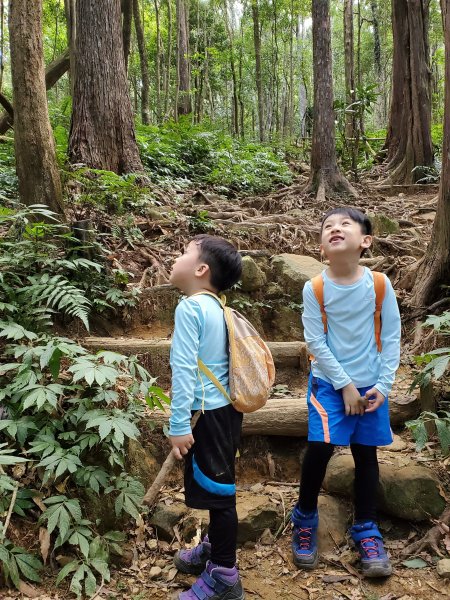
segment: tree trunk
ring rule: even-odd
[[[386,167],[389,173],[386,183],[405,184],[415,183],[424,176],[424,170],[416,167],[429,167],[433,165],[433,152],[430,127],[431,121],[430,78],[428,38],[429,0],[394,0],[392,4],[392,18],[394,43],[392,96],[388,132],[384,148],[387,152]]]
[[[167,36],[168,40],[168,44],[167,48],[165,69],[164,76],[164,114],[165,118],[168,118],[169,114],[170,78],[171,73],[172,51],[172,39],[173,21],[171,0],[167,0],[167,8],[168,30]]]
[[[442,168],[438,204],[431,238],[425,256],[417,272],[412,298],[412,304],[418,307],[427,307],[440,297],[445,295],[445,291],[442,286],[448,285],[450,278],[450,0],[441,0],[442,15],[444,20],[445,50],[445,99],[442,158]]]
[[[11,0],[9,7],[9,23],[12,81],[14,105],[15,153],[20,199],[25,205],[45,204],[54,212],[64,217],[61,183],[57,165],[54,140],[48,113],[46,93],[42,25],[42,2],[35,0]]]
[[[128,64],[130,52],[131,42],[131,35],[133,12],[132,0],[122,0],[122,13],[123,17],[122,32],[123,44],[125,68],[128,73]]]
[[[177,39],[177,89],[176,116],[190,114],[192,109],[191,105],[190,90],[190,67],[189,44],[189,11],[188,0],[176,0]]]
[[[160,15],[160,5],[158,0],[154,0],[155,13],[156,23],[156,50],[155,63],[156,85],[156,120],[159,125],[161,118],[161,58],[162,54],[161,49],[161,38]]]
[[[234,54],[234,45],[233,32],[229,22],[228,8],[228,4],[227,0],[224,0],[224,13],[225,25],[229,40],[230,62],[230,67],[232,79],[232,134],[239,137],[239,107],[237,87],[237,79]]]
[[[4,0],[0,0],[0,93],[2,88],[4,69],[4,44],[5,40],[4,31],[5,9],[4,4]]]
[[[335,146],[335,117],[333,107],[333,93],[330,16],[329,11],[329,0],[313,0],[312,8],[313,26],[313,42],[314,114],[311,156],[311,173],[309,185],[309,190],[317,192],[317,201],[324,201],[326,193],[345,192],[356,198],[357,194],[354,189],[340,172],[338,167]]]
[[[140,59],[142,83],[141,86],[141,113],[142,123],[147,126],[150,122],[149,105],[149,74],[147,54],[145,44],[144,31],[140,13],[139,0],[133,0],[133,14],[138,48]]]
[[[109,170],[119,174],[143,171],[136,141],[123,52],[121,23],[120,0],[77,0],[76,73],[74,90],[72,120],[69,144],[69,158],[72,163],[82,163],[91,168]]]
[[[71,93],[73,97],[75,74],[75,50],[76,28],[76,0],[64,0],[67,34],[67,41],[69,50],[70,68],[69,77],[70,75],[70,81]],[[46,89],[49,89],[48,85]]]
[[[54,86],[57,81],[66,73],[69,68],[69,49],[64,54],[51,63],[47,68],[45,74],[45,82],[47,90]],[[5,114],[0,115],[0,135],[4,135],[13,124],[13,108],[11,105]]]
[[[380,79],[382,71],[381,60],[381,47],[379,27],[379,21],[377,0],[371,0],[372,24],[373,28],[374,44],[374,57],[375,69],[378,79]]]
[[[264,106],[262,81],[261,58],[261,28],[259,16],[259,11],[258,0],[252,0],[253,32],[255,59],[255,72],[258,107],[258,115],[259,137],[260,141],[264,142],[265,138],[264,131]]]
[[[354,104],[356,99],[355,90],[354,63],[354,39],[353,16],[353,0],[344,0],[344,39],[345,71],[346,104],[347,106],[345,130],[346,144],[350,151],[352,170],[356,180],[357,174],[357,168],[358,148],[356,138],[356,123],[355,112],[356,108]]]

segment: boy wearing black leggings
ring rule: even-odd
[[[388,397],[399,362],[401,321],[395,295],[389,278],[359,265],[359,259],[372,243],[372,228],[370,220],[358,210],[342,207],[330,211],[324,216],[321,226],[321,252],[329,260],[329,267],[312,280],[306,283],[303,291],[304,309],[303,315],[304,333],[312,359],[307,398],[308,406],[308,446],[302,468],[299,500],[292,513],[293,531],[292,549],[294,562],[298,568],[313,569],[318,565],[317,535],[318,523],[317,501],[328,463],[336,445],[350,446],[355,463],[355,519],[350,534],[360,554],[363,575],[370,577],[390,576],[392,570],[377,524],[376,500],[379,481],[377,446],[390,444],[392,440],[388,408]]]
[[[174,557],[175,566],[183,572],[200,576],[190,589],[178,595],[178,600],[244,600],[245,596],[236,563],[236,552],[238,521],[236,509],[235,458],[240,439],[243,414],[235,409],[213,381],[203,375],[198,363],[200,358],[229,394],[229,360],[227,331],[222,307],[218,299],[211,295],[228,289],[240,279],[242,268],[240,255],[234,246],[221,237],[198,235],[190,242],[182,255],[174,263],[170,277],[171,282],[187,296],[178,305],[175,312],[175,328],[171,346],[172,392],[170,427],[170,438],[173,452],[177,458],[185,462],[184,488],[186,505],[193,508],[209,510],[210,519],[208,535],[196,548],[180,550]],[[192,431],[191,418],[195,411],[202,411]]]

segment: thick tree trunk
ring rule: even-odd
[[[259,137],[260,141],[263,142],[265,138],[264,127],[264,105],[262,80],[261,57],[261,28],[259,16],[259,11],[258,0],[252,0],[253,32],[255,59],[255,73],[258,107],[258,115]]]
[[[19,184],[19,192],[21,200],[25,205],[45,204],[53,211],[63,216],[62,189],[56,158],[54,139],[48,114],[45,79],[45,71],[43,51],[42,18],[42,0],[11,0],[9,7],[9,24],[14,111],[15,145],[16,168]]]
[[[69,68],[69,50],[68,50],[48,66],[45,73],[45,82],[47,90],[54,86],[57,81],[66,73]],[[0,115],[0,135],[5,134],[13,125],[13,108],[11,105],[5,114]]]
[[[77,0],[76,72],[73,103],[72,123],[69,142],[69,158],[72,163],[82,163],[91,168],[109,170],[120,174],[143,171],[135,136],[133,118],[126,75],[122,41],[120,0]]]
[[[126,71],[128,72],[128,64],[130,52],[131,42],[131,37],[132,23],[133,11],[132,0],[122,0],[122,13],[123,17],[122,30],[123,45],[125,66]]]
[[[392,16],[394,47],[392,96],[388,132],[384,148],[387,152],[386,167],[389,173],[387,183],[404,184],[414,183],[423,177],[423,170],[417,167],[428,167],[433,165],[433,152],[430,127],[431,121],[430,79],[428,38],[429,0],[394,0],[392,4]]]
[[[146,125],[150,124],[149,103],[149,74],[147,53],[145,45],[144,32],[140,13],[139,0],[133,0],[133,13],[140,60],[142,81],[141,86],[141,113],[142,123]]]
[[[338,169],[335,145],[335,117],[333,107],[333,93],[330,16],[329,11],[329,0],[313,0],[312,9],[313,24],[314,110],[313,132],[311,156],[311,173],[309,187],[310,191],[316,191],[318,201],[324,201],[326,193],[343,192],[356,196],[356,192]]]
[[[182,115],[190,114],[192,109],[191,105],[190,88],[190,67],[189,44],[189,11],[188,0],[176,0],[177,39],[177,91],[176,112],[177,116]]]
[[[445,101],[442,160],[442,169],[438,204],[431,238],[424,258],[417,272],[412,298],[413,305],[420,307],[427,307],[441,296],[445,296],[445,291],[442,286],[448,284],[450,280],[450,0],[441,0],[442,13],[444,21],[445,41]]]

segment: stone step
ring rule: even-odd
[[[107,350],[113,351],[128,355],[134,354],[145,355],[145,365],[153,376],[163,376],[169,372],[169,357],[171,341],[167,339],[114,338],[104,337],[89,337],[81,341],[82,345],[92,351]],[[302,373],[308,373],[308,357],[305,342],[267,342],[273,356],[276,368],[281,369],[297,369]]]

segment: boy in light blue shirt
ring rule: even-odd
[[[223,311],[218,298],[211,296],[229,288],[239,280],[242,271],[241,258],[234,246],[222,238],[208,235],[198,235],[189,243],[184,254],[175,261],[170,277],[171,282],[187,296],[178,305],[175,312],[175,326],[171,350],[172,388],[170,427],[169,433],[173,452],[177,458],[185,461],[184,487],[186,505],[193,508],[209,510],[210,518],[208,535],[195,549],[178,551],[174,558],[175,566],[182,572],[200,576],[190,590],[179,594],[179,600],[244,600],[244,593],[239,575],[235,565],[238,521],[236,509],[235,458],[240,439],[243,414],[237,411],[215,385],[197,367],[200,358],[229,394],[229,362],[227,333]],[[199,409],[203,410],[192,432],[191,428],[191,415]]]
[[[376,500],[379,481],[377,446],[392,443],[392,433],[389,422],[388,397],[399,364],[401,321],[394,291],[388,277],[380,274],[385,291],[381,309],[381,333],[378,345],[375,330],[376,297],[373,272],[359,265],[359,259],[372,243],[372,228],[370,220],[358,210],[342,207],[330,211],[324,216],[321,226],[321,252],[329,259],[329,268],[322,272],[320,284],[324,299],[318,298],[312,282],[306,282],[303,292],[304,307],[303,318],[305,340],[313,357],[308,390],[308,448],[303,462],[299,500],[291,516],[294,525],[292,547],[294,562],[299,568],[314,569],[318,562],[317,535],[318,522],[317,501],[328,463],[336,445],[349,445],[355,461],[355,522],[350,532],[361,558],[362,572],[366,577],[379,577],[391,575],[392,567],[383,546],[382,537],[376,524]]]

